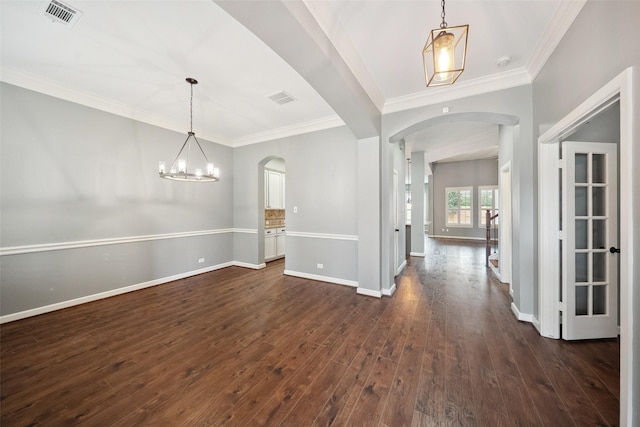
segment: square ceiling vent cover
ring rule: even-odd
[[[59,0],[48,0],[43,3],[42,9],[44,16],[54,22],[58,22],[70,27],[73,27],[82,15],[81,11]]]
[[[296,99],[285,91],[281,91],[274,94],[270,95],[267,96],[267,98],[280,105],[295,101]]]

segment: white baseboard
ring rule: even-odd
[[[425,253],[411,252],[410,251],[410,256],[423,257],[427,256],[426,255]]]
[[[287,275],[309,279],[314,280],[332,283],[353,287],[357,287],[359,282],[350,280],[344,279],[318,275],[307,273],[289,270],[284,270],[284,274]]]
[[[379,298],[383,297],[382,296],[382,292],[358,287],[357,290],[357,294],[374,297]]]
[[[532,323],[535,329],[540,333],[540,322],[536,316],[532,316]]]
[[[396,272],[396,276],[397,275],[401,274],[404,269],[405,268],[407,264],[406,260],[403,260],[403,261],[398,268]]]
[[[235,262],[231,261],[213,266],[187,272],[157,279],[150,281],[123,287],[95,294],[85,296],[40,307],[6,315],[0,317],[0,324],[22,319],[90,302],[143,289],[204,273],[236,265]]]
[[[396,285],[395,283],[391,283],[393,284],[388,288],[383,288],[382,291],[382,295],[387,296],[391,296],[395,293],[396,289]]]
[[[533,314],[523,313],[520,312],[516,305],[512,301],[511,305],[511,309],[515,316],[519,321],[523,321],[527,322],[532,323],[534,318]]]
[[[256,264],[244,263],[246,262],[233,261],[232,264],[234,266],[253,269],[262,269],[266,267],[266,263]]]

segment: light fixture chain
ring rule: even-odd
[[[445,21],[445,0],[442,0],[441,2],[442,10],[441,14],[442,22],[440,26],[441,29],[443,29],[447,28],[447,24]]]
[[[193,83],[190,83],[191,94],[190,99],[190,132],[193,133]]]

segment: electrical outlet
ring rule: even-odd
[[[205,258],[199,258],[198,261],[198,263],[203,263],[205,262]]]
[[[322,265],[324,264],[318,263],[317,266],[318,269],[323,269],[324,266]]]

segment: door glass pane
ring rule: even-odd
[[[593,211],[592,216],[606,216],[606,187],[592,187],[592,201]]]
[[[592,249],[606,249],[606,220],[592,220],[592,232],[593,230],[592,239]]]
[[[575,253],[575,282],[588,282],[588,277],[587,273],[588,271],[587,264],[588,254],[586,253]]]
[[[594,315],[599,314],[607,314],[606,305],[606,285],[597,285],[593,287],[593,308],[592,312]]]
[[[575,153],[575,183],[587,183],[587,154]]]
[[[598,253],[593,253],[593,282],[607,282],[606,273],[606,262],[607,252],[602,252]]]
[[[606,171],[605,167],[606,163],[606,155],[602,154],[592,154],[592,183],[606,183]]]
[[[576,302],[575,311],[576,316],[584,315],[588,315],[588,286],[576,286],[575,291]]]
[[[587,187],[575,187],[575,216],[588,216],[587,203]]]
[[[588,220],[575,220],[575,249],[588,249],[588,237],[587,239],[588,233]]]

